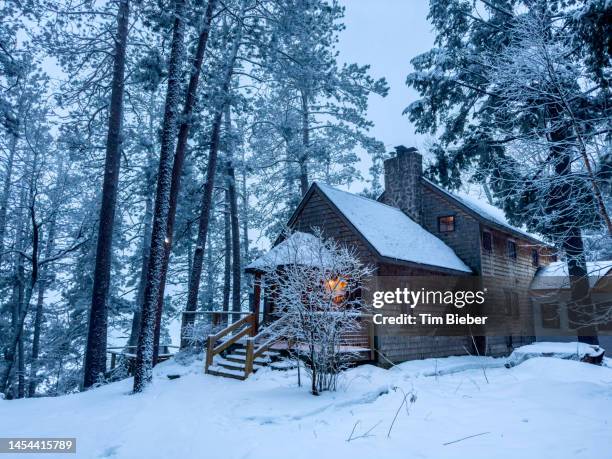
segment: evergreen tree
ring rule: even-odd
[[[600,46],[593,46],[593,52],[583,52],[584,47],[575,48],[582,25],[577,19],[585,6],[582,2],[548,2],[492,1],[471,3],[441,0],[431,2],[429,16],[436,32],[435,48],[411,60],[415,70],[406,81],[422,95],[405,110],[418,132],[436,135],[437,139],[431,150],[435,160],[428,172],[431,177],[448,187],[458,187],[468,171],[469,179],[491,188],[496,203],[503,207],[512,222],[544,235],[564,250],[572,283],[572,297],[575,305],[573,317],[581,340],[596,341],[596,328],[589,325],[591,306],[582,236],[584,230],[604,231],[609,220],[602,193],[603,179],[599,152],[605,141],[603,126],[610,115],[606,85],[589,62],[599,55]],[[594,42],[606,40],[606,36],[599,36]]]

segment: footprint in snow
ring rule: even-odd
[[[119,445],[115,445],[107,448],[103,451],[101,455],[99,455],[100,458],[111,457],[116,456],[117,452],[120,447]]]

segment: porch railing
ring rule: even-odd
[[[264,353],[269,350],[272,346],[284,337],[283,329],[286,325],[286,320],[281,317],[260,331],[254,336],[248,337],[246,341],[245,377],[252,373],[255,360],[259,357],[263,357]]]
[[[207,335],[218,333],[230,324],[252,313],[246,311],[242,312],[220,311],[186,311],[182,313],[181,330],[181,348],[185,348],[191,346],[204,346]]]
[[[213,362],[214,355],[218,355],[240,340],[248,335],[254,335],[256,328],[256,322],[254,313],[248,313],[248,315],[233,323],[227,327],[215,334],[208,335],[207,342],[207,347],[205,369],[206,373]]]
[[[110,364],[107,359],[107,364],[109,368],[109,372],[112,373],[117,368],[118,364],[123,360],[127,368],[127,373],[130,377],[134,372],[134,366],[137,354],[137,346],[118,346],[114,347],[107,347],[107,355],[110,356]],[[159,352],[156,360],[153,365],[155,365],[172,357],[178,349],[178,346],[167,344],[161,344],[159,347]],[[175,352],[171,352],[173,348]]]

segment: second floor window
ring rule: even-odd
[[[453,232],[455,229],[455,217],[453,216],[440,216],[442,217],[438,217],[438,228],[440,232]]]
[[[538,267],[539,265],[539,253],[537,249],[532,249],[531,254],[532,261],[532,265],[535,267]]]
[[[515,241],[509,240],[507,242],[507,253],[509,258],[516,260],[517,258],[517,246]]]
[[[484,250],[489,252],[492,251],[492,234],[489,232],[483,232],[482,235],[482,246]]]

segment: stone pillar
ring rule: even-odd
[[[384,165],[384,176],[385,190],[383,202],[387,204],[398,208],[419,224],[422,224],[422,187],[421,183],[422,169],[422,156],[414,147],[408,148],[399,145],[396,149],[396,156],[385,160]]]

